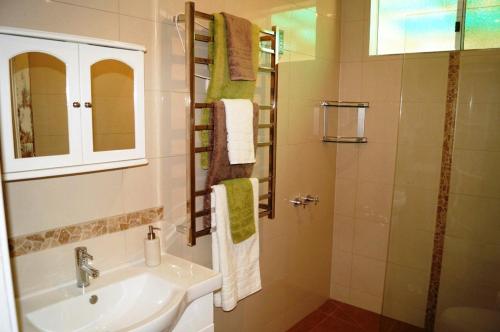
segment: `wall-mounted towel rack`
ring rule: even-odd
[[[197,204],[197,198],[206,196],[210,194],[211,188],[197,189],[196,154],[211,151],[213,146],[201,147],[196,147],[196,132],[208,130],[213,130],[213,124],[205,125],[196,124],[196,109],[213,109],[213,104],[196,102],[195,79],[195,64],[201,64],[208,65],[212,63],[211,59],[195,56],[195,41],[208,43],[213,41],[212,36],[195,33],[195,19],[214,20],[213,15],[196,11],[194,2],[185,2],[185,13],[177,16],[177,22],[185,22],[185,45],[186,77],[189,87],[189,97],[188,108],[189,112],[188,125],[188,185],[189,195],[187,205],[187,212],[189,220],[188,239],[188,245],[194,246],[197,238],[211,233],[212,229],[202,221],[210,218],[211,210],[202,208],[203,204]],[[270,114],[268,123],[259,124],[259,129],[269,130],[269,141],[257,143],[259,148],[268,148],[269,158],[268,176],[259,179],[259,183],[267,183],[267,193],[259,196],[259,216],[273,219],[275,215],[275,190],[276,168],[277,104],[279,41],[278,27],[273,27],[272,30],[261,30],[260,41],[267,45],[259,47],[261,52],[271,56],[270,66],[260,66],[258,71],[270,74],[270,105],[259,105],[259,110],[269,110]],[[199,230],[197,226],[202,226]]]
[[[365,131],[365,112],[369,107],[369,102],[350,102],[328,101],[324,101],[320,104],[323,109],[324,121],[323,136],[322,141],[328,143],[367,143],[368,140],[364,133]],[[356,136],[328,136],[328,111],[333,108],[346,108],[350,109],[357,110],[357,123]]]

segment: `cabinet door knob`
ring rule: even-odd
[[[72,102],[74,103],[72,104],[74,108],[80,108],[81,106],[81,104],[80,103],[75,101],[76,102]]]
[[[92,108],[92,103],[90,102],[85,102],[84,106],[87,108]]]

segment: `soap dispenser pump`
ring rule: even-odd
[[[161,256],[160,241],[155,234],[155,230],[160,230],[160,228],[154,227],[150,225],[147,237],[144,241],[145,260],[146,266],[158,266],[161,262]]]

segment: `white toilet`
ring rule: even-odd
[[[500,332],[500,311],[498,310],[487,309],[471,307],[452,307],[444,310],[437,320],[435,327],[435,332]]]

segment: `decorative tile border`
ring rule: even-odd
[[[458,90],[460,59],[460,52],[454,51],[449,54],[447,91],[444,129],[440,181],[434,238],[434,242],[430,278],[427,301],[425,324],[426,331],[433,331],[436,314],[443,256],[447,215],[452,165],[452,159],[454,140],[454,133]]]
[[[91,221],[53,229],[36,233],[9,238],[8,241],[11,257],[16,257],[67,244],[85,240],[103,235],[126,230],[131,228],[156,222],[162,219],[164,214],[164,207],[155,207],[126,214],[108,217]]]

